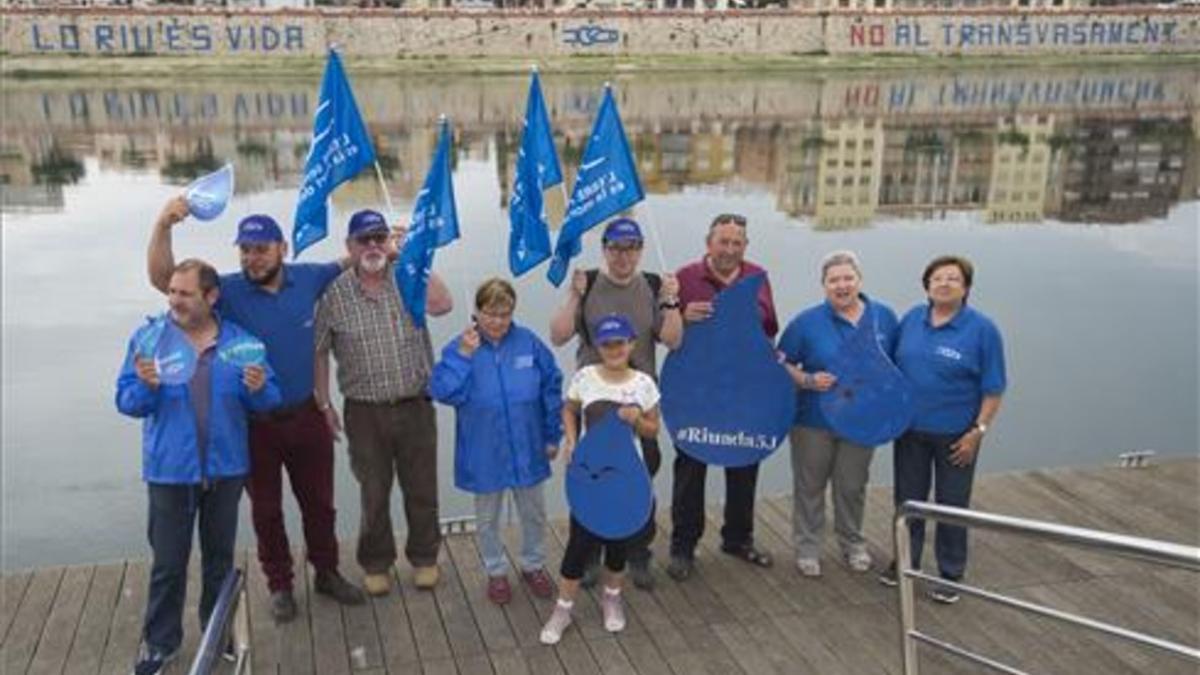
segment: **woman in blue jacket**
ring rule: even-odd
[[[475,494],[478,542],[488,576],[487,598],[500,605],[511,600],[506,561],[499,531],[500,514],[506,490],[512,492],[522,528],[521,575],[537,597],[552,598],[555,586],[545,570],[544,535],[546,523],[543,483],[551,475],[550,460],[556,455],[561,438],[562,376],[551,352],[534,333],[512,321],[517,295],[509,282],[490,278],[476,292],[474,324],[445,346],[431,377],[430,392],[435,399],[456,408],[455,486]]]
[[[153,557],[142,637],[142,649],[134,669],[135,675],[154,675],[176,656],[183,638],[182,620],[193,531],[198,520],[203,584],[199,606],[200,623],[204,627],[214,607],[221,584],[233,566],[238,506],[249,467],[247,416],[280,405],[281,394],[268,365],[242,365],[236,354],[253,337],[231,321],[222,321],[212,309],[219,295],[217,274],[211,266],[194,259],[181,262],[175,269],[168,286],[170,314],[139,329],[130,340],[117,384],[115,402],[119,413],[142,420],[142,476],[148,487],[149,506],[148,535]],[[195,353],[195,369],[181,384],[159,375],[166,360],[146,356],[157,353],[158,340],[177,338],[181,353]]]

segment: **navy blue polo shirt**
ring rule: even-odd
[[[992,320],[965,304],[950,322],[934,329],[930,323],[930,305],[922,304],[911,309],[901,321],[895,356],[897,365],[914,387],[916,410],[912,430],[945,434],[961,434],[976,422],[983,397],[1002,394],[1007,386],[1002,337]]]
[[[282,408],[302,402],[313,393],[314,316],[316,303],[328,284],[341,273],[341,265],[335,262],[322,264],[306,263],[283,265],[283,282],[278,292],[272,292],[250,281],[240,272],[222,275],[217,309],[263,341],[266,346],[268,358],[275,371],[282,395]]]
[[[856,330],[856,326],[840,316],[827,300],[800,312],[787,326],[778,343],[778,347],[788,363],[799,364],[807,374],[827,370],[843,344]],[[861,321],[874,321],[877,340],[884,353],[890,357],[894,349],[898,325],[896,314],[887,306],[860,294],[865,306]],[[820,392],[802,388],[798,393],[796,414],[794,424],[823,429],[832,428],[819,405]]]

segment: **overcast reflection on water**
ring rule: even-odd
[[[1200,220],[1200,124],[1195,113],[1198,74],[1184,69],[1133,69],[1118,75],[1103,70],[813,76],[630,76],[615,79],[621,110],[649,197],[632,214],[660,240],[668,269],[699,257],[708,220],[717,212],[742,212],[750,218],[750,258],[769,269],[782,319],[821,299],[816,263],[832,248],[854,248],[864,261],[867,292],[901,311],[922,300],[918,274],[931,256],[950,251],[967,254],[978,266],[972,302],[995,319],[1005,334],[1011,388],[981,458],[981,471],[1104,463],[1133,448],[1183,456],[1197,453],[1197,224]],[[176,252],[234,270],[233,231],[240,215],[265,211],[288,223],[310,129],[316,82],[289,80],[136,85],[27,81],[6,86],[0,153],[3,205],[3,567],[112,559],[144,553],[145,496],[140,479],[139,424],[116,414],[111,398],[125,340],[140,318],[165,306],[144,278],[148,229],[163,202],[194,176],[230,160],[236,165],[238,194],[227,213],[213,223],[188,222],[176,229]],[[439,252],[437,269],[454,288],[458,308],[430,326],[438,346],[467,324],[467,295],[479,280],[506,270],[507,198],[526,87],[524,78],[440,77],[437,82],[363,77],[354,80],[398,212],[408,213],[432,153],[438,112],[453,118],[458,148],[455,182],[464,239]],[[564,168],[572,175],[599,98],[601,77],[543,76]],[[381,206],[375,179],[344,186],[335,196],[331,238],[303,254],[306,261],[340,256],[345,218],[356,208]],[[519,280],[517,320],[543,333],[561,296],[538,271]],[[468,514],[471,499],[452,487],[452,416],[440,410],[441,495],[444,515]],[[356,531],[358,493],[340,445],[336,476],[340,534]],[[769,460],[759,488],[765,495],[791,489],[786,447]],[[890,448],[882,448],[871,470],[874,482],[890,482]],[[598,263],[596,233],[586,240],[583,264]],[[656,480],[661,501],[669,497],[669,467]],[[552,479],[552,509],[562,510],[560,478]],[[654,246],[646,247],[644,267],[660,268]],[[559,350],[560,365],[570,372],[574,349]],[[292,511],[289,532],[301,533]],[[242,541],[253,537],[246,517]]]

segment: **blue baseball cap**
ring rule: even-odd
[[[254,243],[271,243],[284,241],[282,232],[276,221],[270,216],[263,214],[254,214],[244,218],[239,222],[237,236],[234,243],[238,245]]]
[[[349,220],[348,231],[348,238],[355,238],[380,232],[389,234],[390,230],[383,215],[376,211],[369,209],[364,209],[354,213]]]
[[[600,344],[617,340],[632,340],[637,336],[630,321],[626,316],[618,314],[610,314],[598,320],[594,326],[595,343]]]
[[[619,218],[610,222],[606,227],[602,236],[603,244],[619,242],[635,242],[639,244],[643,242],[643,236],[640,227],[637,222],[629,218]]]

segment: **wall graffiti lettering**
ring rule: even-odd
[[[114,21],[85,25],[63,22],[41,22],[32,24],[28,34],[34,52],[95,53],[149,53],[153,54],[221,52],[225,53],[302,52],[306,44],[304,26],[293,24],[278,26],[267,23],[255,24],[229,24],[219,25],[178,20],[166,21],[148,21],[131,20],[126,22]]]
[[[857,24],[849,26],[849,45],[855,48],[918,48],[936,46],[962,49],[1002,47],[1091,46],[1138,46],[1174,44],[1179,22],[1171,20],[1054,20],[1034,23],[1017,19],[993,19],[995,20],[944,22],[935,27],[917,22]]]
[[[620,37],[620,30],[613,28],[607,28],[594,24],[586,24],[582,26],[563,29],[563,42],[568,45],[586,47],[597,45],[616,44]]]

